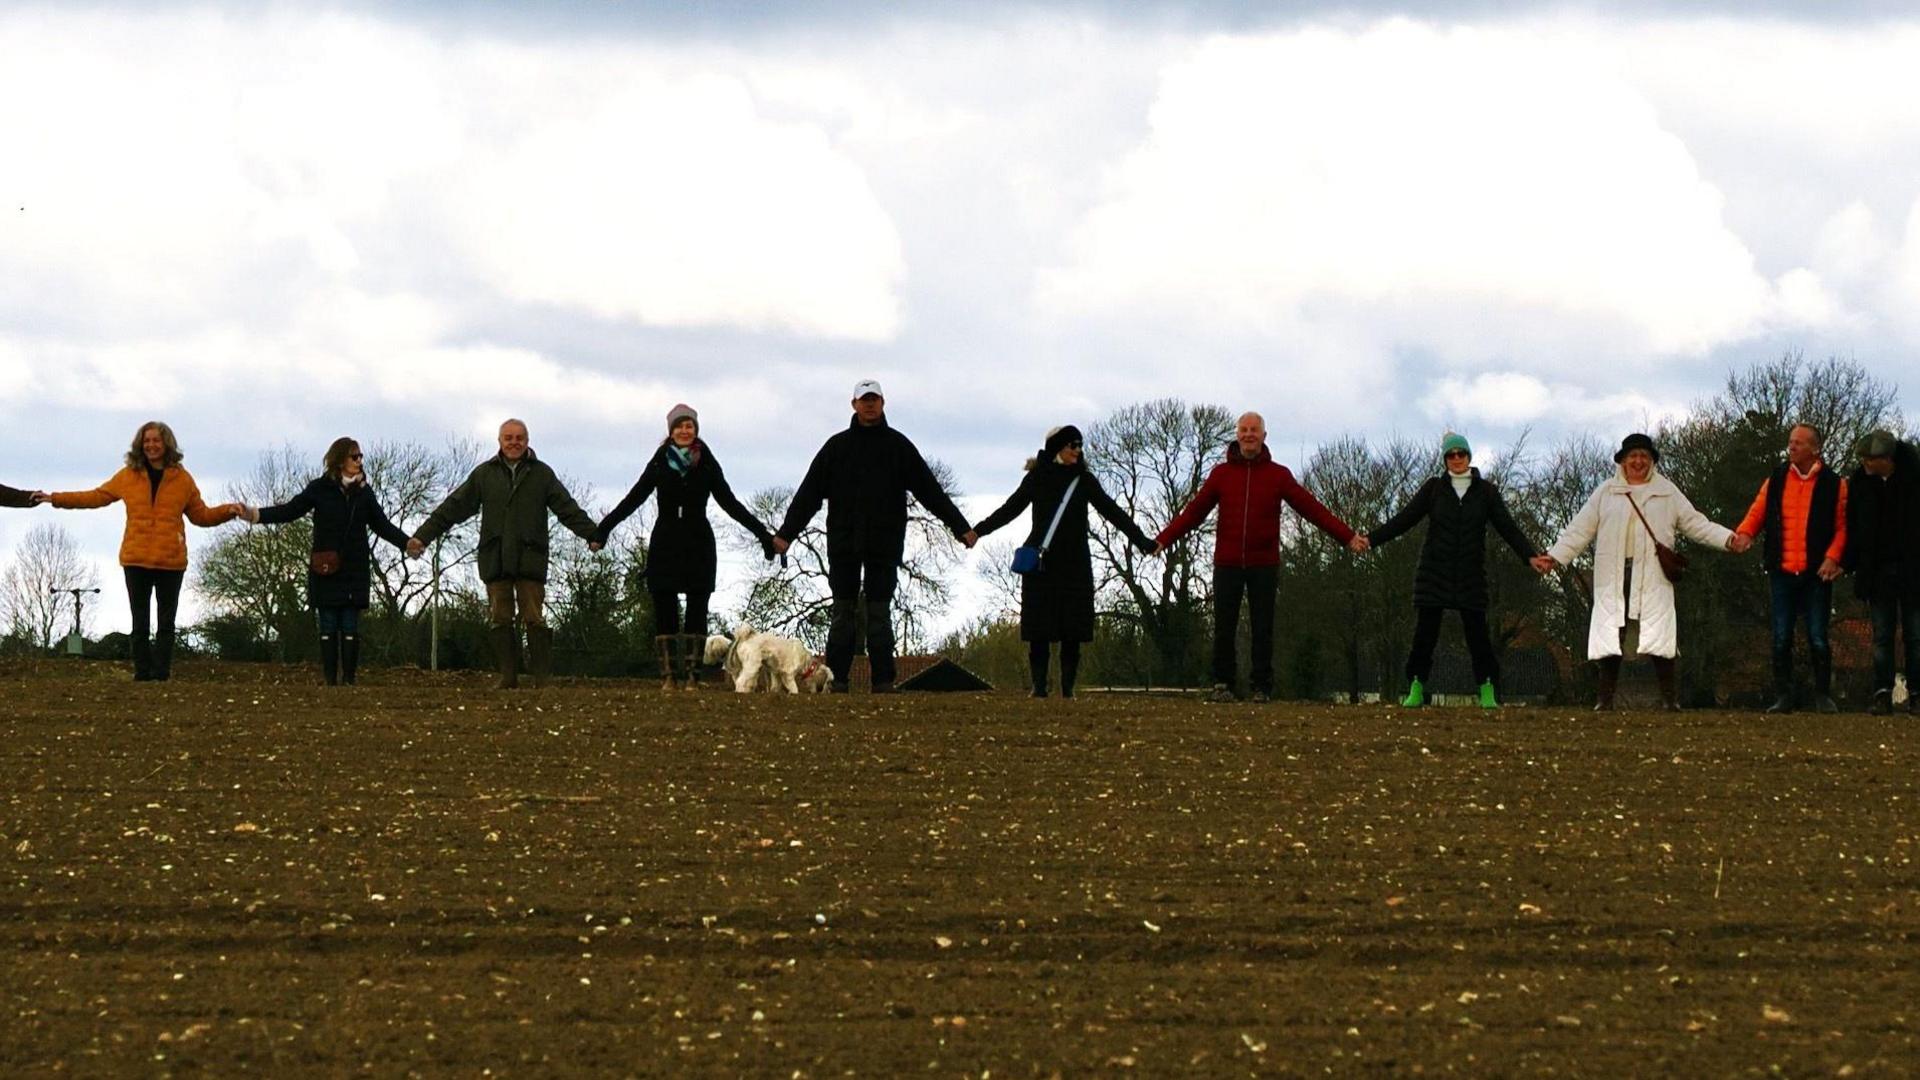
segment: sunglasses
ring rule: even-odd
[[[1466,451],[1456,450],[1445,452],[1444,456],[1446,459],[1459,458],[1466,458],[1470,456]]]
[[[363,459],[363,454],[359,453],[352,453],[347,456],[349,460],[359,461]]]
[[[1065,449],[1079,450],[1082,449],[1083,443],[1077,440],[1066,444]]]

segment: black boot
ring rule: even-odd
[[[1832,659],[1830,650],[1820,650],[1813,653],[1812,662],[1815,689],[1814,704],[1816,711],[1827,714],[1837,713],[1839,709],[1831,694]]]
[[[489,638],[495,653],[500,677],[496,684],[496,689],[514,689],[518,687],[519,655],[518,639],[513,624],[489,628]]]
[[[550,679],[552,670],[552,651],[553,637],[551,628],[544,625],[531,625],[526,628],[526,646],[529,663],[528,668],[535,688],[544,687]]]
[[[174,634],[170,630],[155,634],[152,661],[152,679],[159,681],[170,680],[171,660],[174,643]]]
[[[1882,716],[1891,714],[1892,710],[1891,689],[1883,689],[1875,691],[1869,710],[1869,714]]]
[[[357,678],[357,666],[359,654],[360,642],[357,634],[343,634],[340,643],[340,674],[342,683],[355,686]]]
[[[334,634],[321,634],[319,640],[322,669],[325,684],[330,686],[338,684],[339,679],[340,645]]]
[[[1029,660],[1032,690],[1030,697],[1043,699],[1048,697],[1050,653],[1048,642],[1029,642]]]
[[[134,681],[149,681],[153,678],[152,667],[152,652],[150,638],[138,637],[131,640],[131,655],[134,672]]]
[[[1062,698],[1072,698],[1077,681],[1077,673],[1080,661],[1078,642],[1063,642],[1061,647],[1060,666],[1060,694]]]
[[[1622,664],[1622,656],[1606,656],[1596,661],[1598,670],[1597,695],[1595,711],[1613,711],[1615,707],[1615,697]]]
[[[1677,665],[1673,658],[1656,656],[1652,658],[1660,693],[1662,711],[1681,712],[1677,689]]]
[[[1779,715],[1790,714],[1793,710],[1792,679],[1792,656],[1790,646],[1786,651],[1775,649],[1772,659],[1772,667],[1775,689],[1775,699],[1765,710],[1766,714]]]

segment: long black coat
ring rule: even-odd
[[[347,488],[329,475],[311,481],[300,493],[281,505],[259,508],[259,524],[281,524],[313,513],[312,552],[333,551],[340,555],[340,568],[335,574],[323,576],[308,571],[308,594],[311,607],[346,607],[363,609],[369,606],[371,567],[370,530],[403,551],[409,537],[387,518],[374,492],[365,482]]]
[[[1842,564],[1855,575],[1855,594],[1864,600],[1875,600],[1885,586],[1897,587],[1899,597],[1909,603],[1920,603],[1920,452],[1904,441],[1896,448],[1894,473],[1884,481],[1857,468],[1848,481],[1847,524],[1848,538]],[[1891,572],[1888,544],[1899,554],[1897,575]]]
[[[1094,593],[1087,509],[1090,505],[1140,549],[1150,548],[1153,542],[1106,492],[1082,461],[1069,468],[1050,459],[1037,462],[1010,498],[973,528],[982,537],[1008,524],[1030,505],[1032,511],[1031,526],[1024,545],[1039,546],[1072,480],[1079,479],[1038,572],[1022,575],[1021,638],[1027,641],[1092,641],[1094,626]]]
[[[732,491],[717,460],[704,443],[697,440],[698,461],[684,474],[668,465],[668,446],[663,442],[623,500],[598,525],[595,539],[604,544],[614,529],[652,496],[658,494],[658,515],[649,542],[646,572],[649,590],[662,593],[713,593],[717,570],[716,539],[706,513],[710,496],[727,514],[755,535],[765,548],[773,534],[747,510]]]
[[[1471,481],[1464,495],[1457,494],[1447,475],[1430,478],[1397,514],[1367,535],[1371,545],[1384,545],[1424,520],[1428,525],[1415,578],[1414,605],[1484,612],[1488,605],[1485,566],[1485,530],[1490,523],[1523,561],[1533,558],[1539,551],[1512,519],[1496,486],[1471,469]]]
[[[31,492],[14,488],[0,483],[0,506],[23,508],[32,506]]]
[[[855,416],[847,429],[827,438],[793,496],[778,535],[791,542],[803,531],[825,501],[828,505],[826,528],[829,560],[856,559],[899,561],[904,552],[908,493],[917,497],[924,507],[959,536],[968,530],[966,520],[943,489],[913,442],[885,422],[864,427]]]

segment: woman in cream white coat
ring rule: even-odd
[[[1630,648],[1653,659],[1665,710],[1679,709],[1674,660],[1678,652],[1674,587],[1660,569],[1653,540],[1672,547],[1678,534],[1704,545],[1737,552],[1745,550],[1749,542],[1701,514],[1676,486],[1657,471],[1658,452],[1648,435],[1634,434],[1627,437],[1613,459],[1620,468],[1594,492],[1545,555],[1536,558],[1533,565],[1543,573],[1572,562],[1590,546],[1594,549],[1593,607],[1587,649],[1599,668],[1598,710],[1611,710],[1624,653]]]

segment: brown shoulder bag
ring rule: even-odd
[[[1661,542],[1654,533],[1637,503],[1629,491],[1626,496],[1653,543],[1657,560],[1666,578],[1672,583],[1676,584],[1680,582],[1689,564],[1689,560],[1671,547]]]

